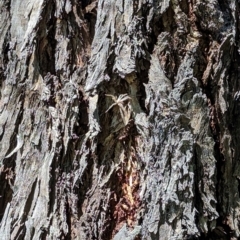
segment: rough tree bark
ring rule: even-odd
[[[0,0],[0,187],[0,240],[21,239],[112,239],[116,240],[125,239],[236,239],[240,237],[240,134],[239,35],[239,1],[235,0],[70,0],[14,0]]]

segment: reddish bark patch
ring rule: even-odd
[[[140,207],[141,203],[138,192],[139,188],[139,183],[140,179],[137,167],[136,159],[134,157],[134,149],[132,149],[131,156],[125,160],[124,167],[117,172],[118,180],[121,189],[120,192],[120,196],[119,200],[115,206],[113,212],[113,216],[115,223],[115,227],[112,232],[113,236],[120,230],[122,226],[126,223],[129,228],[133,227],[136,221],[137,211]]]

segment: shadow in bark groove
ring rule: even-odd
[[[10,186],[8,181],[11,181],[13,172],[12,170],[12,166],[9,168],[5,166],[5,167],[0,170],[0,184],[1,188],[0,189],[0,221],[2,220],[4,212],[8,203],[11,202],[13,193],[13,191]],[[15,168],[15,164],[14,163],[13,169]]]
[[[55,16],[54,17],[56,7],[54,3],[50,2],[47,4],[49,5],[44,8],[44,12],[42,13],[42,17],[38,30],[36,34],[36,50],[34,54],[35,54],[35,61],[34,65],[36,69],[38,69],[39,74],[44,78],[44,76],[48,74],[46,73],[56,74],[55,69],[55,59],[56,45],[57,43],[55,38],[56,30],[56,24],[57,20]]]

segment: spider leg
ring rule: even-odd
[[[128,121],[126,121],[126,118],[128,114],[126,110],[123,106],[122,103],[120,103],[118,104],[120,113],[123,121],[125,126],[126,124],[127,126]]]
[[[125,126],[127,125],[127,123],[124,116],[125,116],[124,113],[123,109],[119,108],[120,114],[122,119]]]
[[[116,103],[117,101],[116,97],[110,94],[105,94],[105,96],[111,97],[114,102]]]
[[[125,96],[119,100],[119,102],[123,102],[127,100],[130,100],[132,98],[128,96]]]
[[[116,105],[117,105],[117,103],[113,103],[105,112],[106,113],[113,107]]]

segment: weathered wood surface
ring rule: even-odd
[[[108,0],[90,1],[64,0],[60,1],[34,0],[0,0],[0,205],[0,240],[19,239],[104,239],[167,239],[237,239],[240,235],[240,147],[239,30],[239,1],[233,0],[189,0]]]

